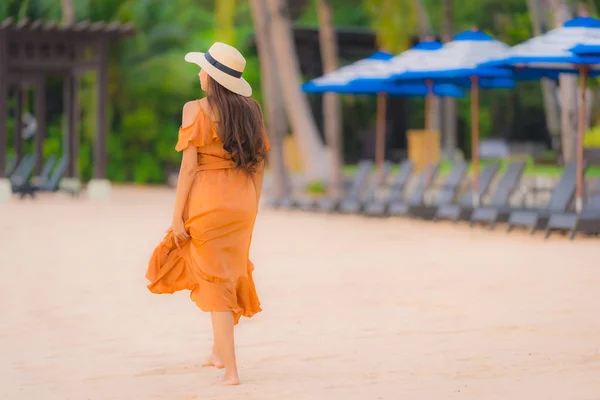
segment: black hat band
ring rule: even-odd
[[[241,78],[242,76],[242,72],[233,69],[221,63],[212,57],[208,51],[205,54],[205,56],[206,60],[212,65],[219,70],[227,74],[236,78]]]

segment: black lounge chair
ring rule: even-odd
[[[439,164],[430,164],[424,168],[417,178],[417,182],[413,190],[405,202],[399,199],[390,203],[388,214],[391,216],[404,216],[408,214],[409,210],[413,207],[421,207],[424,203],[425,193],[426,191],[434,181],[439,170]]]
[[[511,212],[508,220],[507,233],[514,227],[525,227],[530,229],[530,233],[534,234],[537,230],[545,228],[551,215],[557,213],[565,213],[574,197],[576,188],[577,172],[577,167],[576,163],[570,163],[565,166],[563,174],[559,181],[554,188],[549,203],[545,208],[539,209],[534,208],[530,209],[515,210]]]
[[[490,201],[489,205],[479,207],[474,209],[471,217],[470,224],[472,226],[476,223],[489,224],[490,230],[494,229],[497,222],[506,222],[511,211],[508,205],[509,198],[516,189],[521,178],[525,167],[525,162],[519,161],[510,163],[510,164],[500,181]]]
[[[356,174],[353,178],[349,189],[343,199],[337,199],[330,197],[325,197],[317,200],[315,203],[313,208],[317,211],[322,212],[333,212],[337,210],[341,202],[342,201],[350,199],[359,199],[368,181],[368,178],[373,167],[373,162],[370,160],[361,160],[358,165],[358,170]]]
[[[319,211],[324,211],[331,212],[336,210],[340,200],[329,197],[325,197],[317,200],[307,196],[298,197],[288,196],[276,202],[275,201],[267,203],[270,207],[281,209],[292,209],[297,208],[306,211],[316,209]],[[361,160],[358,165],[358,172],[352,179],[352,185],[349,192],[350,196],[357,186],[358,187],[357,192],[360,193],[366,181],[373,164],[373,162],[369,160]]]
[[[372,174],[371,178],[362,194],[359,193],[358,197],[343,199],[340,203],[338,209],[339,212],[345,214],[355,214],[361,212],[365,204],[371,202],[376,196],[378,192],[385,183],[392,169],[393,164],[387,160],[383,165],[381,169]]]
[[[32,195],[33,187],[46,184],[50,177],[50,173],[55,163],[56,157],[52,154],[46,161],[38,178],[38,181],[34,183],[27,181],[23,184],[19,186],[13,187],[13,192],[20,193],[22,198],[26,195]]]
[[[10,177],[17,163],[17,157],[12,154],[8,154],[5,162],[4,177]]]
[[[452,204],[463,181],[468,167],[466,163],[462,162],[456,162],[453,166],[450,172],[443,182],[439,187],[437,195],[432,204],[425,204],[423,203],[409,206],[408,213],[411,216],[427,219],[432,219],[435,215],[439,206],[446,204]]]
[[[13,192],[27,183],[34,169],[36,161],[36,156],[29,154],[24,156],[15,169],[10,178],[12,188]]]
[[[40,183],[36,185],[31,185],[26,187],[21,193],[21,197],[28,195],[35,197],[36,192],[55,192],[59,190],[59,185],[60,181],[63,177],[67,169],[68,164],[68,160],[66,157],[62,157],[56,165],[47,179]],[[73,195],[77,195],[78,192],[68,190]]]
[[[568,231],[570,239],[573,240],[578,232],[590,234],[600,235],[600,192],[590,197],[578,216],[575,212],[555,213],[551,215],[546,226],[545,237],[548,238],[553,231]]]
[[[473,211],[473,202],[474,192],[472,186],[463,196],[459,203],[453,203],[441,204],[438,208],[434,217],[434,220],[451,220],[456,222],[459,220],[469,220]],[[485,165],[480,176],[479,187],[480,196],[484,196],[487,192],[500,167],[500,163],[495,162]]]
[[[590,198],[590,199],[582,211],[577,217],[575,225],[570,234],[570,238],[573,239],[578,232],[590,234],[600,235],[600,194],[596,194]]]
[[[364,207],[364,214],[368,216],[383,216],[387,214],[390,202],[401,200],[403,197],[405,189],[414,168],[414,164],[411,160],[406,160],[401,163],[399,171],[390,186],[388,196],[384,199],[374,198],[366,203]]]

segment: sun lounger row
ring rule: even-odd
[[[416,175],[414,185],[408,191],[408,182],[413,174],[414,164],[407,160],[400,164],[399,170],[388,184],[393,165],[387,161],[379,171],[371,173],[374,164],[370,161],[361,161],[358,166],[358,170],[351,182],[346,197],[340,200],[330,198],[312,199],[307,197],[295,199],[290,197],[278,202],[272,201],[269,206],[282,209],[298,209],[307,211],[334,212],[345,214],[362,214],[370,217],[405,216],[436,220],[468,221],[472,225],[486,225],[493,230],[498,223],[507,223],[508,232],[515,227],[528,227],[533,235],[537,230],[546,229],[546,237],[554,230],[571,231],[571,238],[578,232],[600,234],[600,195],[590,197],[583,211],[578,215],[568,210],[574,197],[576,184],[576,164],[566,164],[563,175],[553,190],[548,205],[542,208],[515,208],[508,205],[512,195],[519,186],[526,164],[521,161],[511,162],[500,178],[492,193],[488,193],[500,169],[499,163],[489,163],[481,170],[479,187],[480,197],[489,197],[489,201],[476,207],[474,193],[471,187],[457,200],[458,195],[466,176],[468,167],[466,163],[455,163],[441,184],[435,184],[439,169],[437,164],[428,165]],[[435,192],[436,196],[432,201],[426,203],[425,198],[427,192]]]

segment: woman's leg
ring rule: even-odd
[[[232,312],[212,312],[211,315],[216,348],[223,362],[225,369],[225,376],[222,383],[225,385],[239,385],[239,380],[235,356],[234,335],[234,320]]]
[[[224,365],[221,357],[216,346],[214,330],[213,331],[213,344],[212,351],[208,358],[207,359],[202,365],[202,366],[207,367],[214,367],[218,369],[220,369],[224,368]]]

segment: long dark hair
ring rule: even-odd
[[[259,164],[266,160],[265,125],[260,105],[254,99],[237,94],[227,89],[208,75],[208,83],[207,100],[212,111],[218,119],[218,132],[224,148],[230,154],[236,167],[253,173]]]

